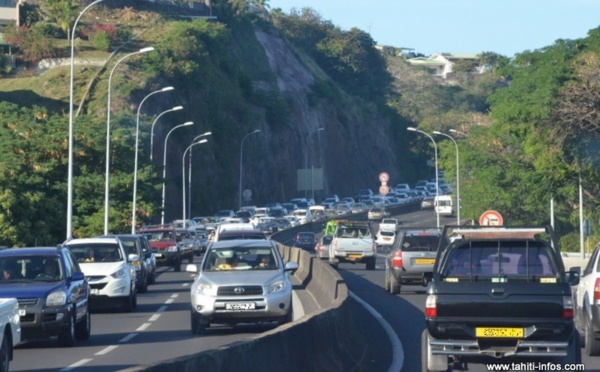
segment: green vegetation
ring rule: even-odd
[[[458,64],[449,83],[411,66],[400,56],[382,56],[369,34],[357,29],[342,31],[309,8],[286,14],[277,9],[265,16],[249,12],[249,1],[218,1],[213,9],[220,22],[174,18],[177,12],[97,7],[83,19],[75,40],[77,58],[99,59],[107,65],[75,66],[75,109],[82,106],[75,120],[75,182],[74,219],[75,236],[91,236],[103,231],[104,174],[108,73],[118,58],[152,44],[156,51],[135,57],[119,66],[111,83],[111,192],[110,231],[130,231],[136,116],[137,105],[148,93],[169,85],[177,90],[152,98],[142,109],[137,219],[144,224],[160,216],[163,141],[168,129],[191,119],[196,125],[178,130],[170,140],[167,181],[168,210],[180,208],[182,153],[194,137],[211,129],[209,144],[194,147],[193,168],[196,177],[192,210],[207,214],[237,205],[239,143],[244,135],[259,127],[262,133],[245,143],[245,186],[253,191],[257,202],[289,199],[296,185],[296,168],[302,168],[305,156],[325,168],[331,188],[349,193],[373,184],[380,170],[389,170],[399,183],[432,177],[429,169],[420,165],[432,157],[431,143],[405,130],[412,125],[428,132],[458,130],[461,173],[461,217],[476,220],[485,209],[497,209],[509,225],[549,223],[549,198],[554,198],[558,233],[562,236],[563,249],[576,250],[578,225],[578,177],[581,172],[585,196],[585,215],[592,221],[600,221],[600,159],[599,154],[600,116],[597,109],[600,98],[600,29],[591,30],[587,39],[562,42],[534,51],[525,51],[511,60],[491,52],[481,52],[481,61],[492,71],[474,76],[472,64]],[[27,68],[0,80],[0,139],[4,150],[0,155],[0,243],[8,245],[53,245],[65,237],[68,100],[69,67],[58,67],[36,76],[33,63],[42,58],[68,55],[68,28],[79,9],[73,0],[52,0],[42,9],[25,3],[25,28],[8,27],[7,34]],[[312,76],[286,91],[285,84],[271,66],[274,51],[266,51],[256,31],[266,39],[283,35],[285,46]],[[450,182],[455,181],[455,144],[438,137],[440,164]],[[159,113],[181,104],[186,110],[169,114],[157,124],[153,162],[149,161],[150,123]],[[307,145],[305,136],[319,124],[325,127],[326,148],[316,151],[317,137]],[[265,1],[250,2],[259,9],[269,8]]]

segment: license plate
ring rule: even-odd
[[[347,257],[348,259],[353,260],[362,258],[362,255],[360,254],[349,254]]]
[[[415,264],[420,265],[433,264],[435,263],[435,259],[415,259]]]
[[[154,256],[158,258],[164,257],[163,256],[163,254],[161,253],[155,253]]]
[[[524,333],[523,328],[502,328],[480,327],[476,327],[476,337],[487,338],[522,338]]]
[[[251,310],[255,309],[255,303],[226,303],[225,306],[226,310],[233,310],[240,311],[247,310]]]
[[[98,295],[99,293],[99,289],[91,289],[90,292],[91,295]]]
[[[24,309],[19,309],[19,316],[25,316],[26,314],[26,310]]]

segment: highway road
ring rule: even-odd
[[[160,268],[161,272],[155,285],[150,286],[148,293],[138,295],[138,307],[131,313],[122,313],[114,311],[97,311],[92,314],[92,337],[87,341],[81,342],[72,348],[59,348],[54,340],[27,342],[16,349],[10,371],[75,371],[98,372],[113,371],[196,353],[248,338],[274,328],[274,324],[211,327],[207,335],[200,337],[193,337],[190,330],[189,311],[189,289],[193,279],[190,273],[173,271],[166,268]],[[401,295],[390,295],[384,291],[384,257],[380,254],[375,271],[366,271],[365,265],[339,264],[339,272],[346,281],[350,290],[375,309],[390,326],[402,342],[404,365],[402,372],[421,371],[420,348],[420,336],[424,326],[425,287],[415,286],[403,286]],[[419,211],[397,216],[405,227],[430,227],[436,225],[435,213],[429,211]],[[377,372],[392,359],[391,348],[378,345],[375,351],[371,350],[368,356],[371,360],[362,367],[364,371]],[[583,361],[587,371],[600,371],[600,357],[588,357],[584,355]],[[369,339],[372,344],[384,343],[385,333],[375,325]],[[469,365],[469,371],[487,371],[484,365]],[[442,217],[441,223],[453,224],[456,220]],[[195,262],[200,263],[200,257],[195,257]]]

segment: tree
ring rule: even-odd
[[[70,27],[75,21],[80,11],[80,4],[75,0],[46,0],[45,3],[49,18],[59,26],[67,35],[67,39],[70,40]]]

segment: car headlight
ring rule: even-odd
[[[178,251],[178,247],[175,245],[176,246],[171,246],[167,248],[167,251],[170,252],[176,252]]]
[[[111,277],[116,278],[124,278],[126,275],[126,271],[124,267],[120,267],[119,269],[112,274],[111,273]]]
[[[60,306],[65,305],[67,299],[67,295],[65,291],[58,291],[51,293],[46,299],[46,306]]]
[[[194,291],[196,294],[205,295],[213,295],[214,293],[213,289],[211,285],[206,283],[197,283],[194,287]]]
[[[279,292],[285,289],[285,283],[283,280],[279,280],[270,284],[268,289],[268,293],[274,293]]]

